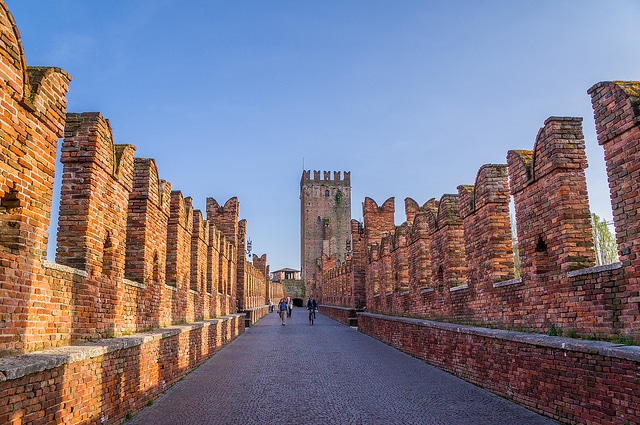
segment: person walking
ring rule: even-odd
[[[288,302],[287,298],[283,297],[280,301],[278,306],[278,310],[281,320],[282,327],[286,325],[286,320],[288,312]]]
[[[290,297],[287,297],[288,307],[288,317],[291,317],[293,307],[293,303]]]

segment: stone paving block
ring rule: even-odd
[[[242,335],[128,421],[127,425],[146,424],[312,424],[325,425],[361,424],[532,425],[552,424],[556,423],[392,348],[351,328],[319,314],[313,326],[308,323],[306,309],[294,309],[292,317],[282,327],[276,313],[268,314]]]

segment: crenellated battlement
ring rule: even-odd
[[[329,183],[333,185],[341,185],[350,186],[350,171],[345,171],[341,173],[340,171],[333,171],[333,178],[330,171],[324,171],[321,179],[321,171],[313,171],[313,179],[311,176],[311,170],[303,170],[301,181],[301,185],[305,184],[316,183]]]
[[[350,291],[360,284],[368,311],[543,332],[552,325],[580,334],[607,338],[613,334],[640,340],[640,315],[637,311],[640,262],[637,222],[640,207],[640,82],[602,82],[590,88],[599,143],[604,147],[620,260],[619,265],[596,268],[585,172],[587,162],[581,117],[549,117],[536,135],[532,150],[509,150],[506,155],[507,164],[486,164],[479,167],[474,184],[459,184],[457,194],[446,194],[421,206],[411,198],[405,199],[405,223],[394,225],[394,198],[389,198],[381,207],[369,197],[363,201],[364,231],[363,264],[352,272]],[[333,280],[343,274],[331,272],[332,264],[328,262],[322,273],[324,287],[337,291],[323,296],[343,307],[359,295],[344,295],[345,285]],[[511,220],[510,202],[516,218]]]
[[[12,305],[11,311],[0,311],[0,355],[27,352],[166,326],[222,316],[236,312],[237,294],[251,298],[254,306],[266,305],[268,275],[252,273],[250,285],[237,272],[240,231],[246,232],[246,220],[239,224],[239,202],[233,197],[221,207],[211,197],[207,202],[207,217],[193,207],[193,200],[160,178],[155,159],[135,157],[135,145],[115,143],[110,121],[98,112],[66,113],[66,93],[70,79],[67,73],[57,68],[26,67],[18,30],[4,2],[0,1],[0,59],[0,72],[3,76],[0,122],[4,136],[0,141],[5,159],[0,165],[0,261],[0,305]],[[60,160],[63,166],[55,268],[45,263],[57,146],[59,137],[63,137]]]

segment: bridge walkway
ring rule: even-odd
[[[332,425],[357,424],[528,425],[552,424],[556,423],[392,348],[370,337],[319,314],[314,325],[308,324],[307,310],[300,308],[295,310],[283,327],[276,313],[269,314],[198,368],[164,393],[151,405],[136,414],[127,424],[180,425],[203,424],[279,424]]]

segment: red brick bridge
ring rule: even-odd
[[[71,76],[59,68],[28,67],[15,23],[5,3],[0,0],[0,140],[2,156],[0,167],[0,423],[32,424],[53,423],[78,424],[121,423],[245,331],[245,323],[256,323],[268,313],[267,301],[282,296],[282,287],[269,281],[266,255],[245,261],[246,220],[239,220],[239,201],[234,197],[222,205],[209,197],[205,213],[193,209],[191,199],[160,178],[154,160],[134,157],[135,146],[114,144],[110,123],[98,113],[66,113],[66,95]],[[349,324],[357,320],[359,330],[540,414],[568,423],[601,424],[640,424],[640,348],[624,343],[640,341],[639,223],[640,187],[640,82],[600,82],[590,89],[598,137],[606,160],[620,262],[595,268],[584,171],[586,164],[581,118],[549,117],[535,139],[533,151],[508,151],[506,164],[481,166],[474,185],[459,185],[457,195],[446,195],[421,205],[410,199],[405,200],[406,223],[395,227],[393,198],[378,206],[371,198],[364,201],[364,223],[352,222],[353,254],[337,269],[320,266],[322,313]],[[55,264],[46,261],[57,145],[62,137],[63,182]],[[515,276],[508,208],[512,196],[515,207],[521,276]],[[564,337],[547,335],[562,329]]]

